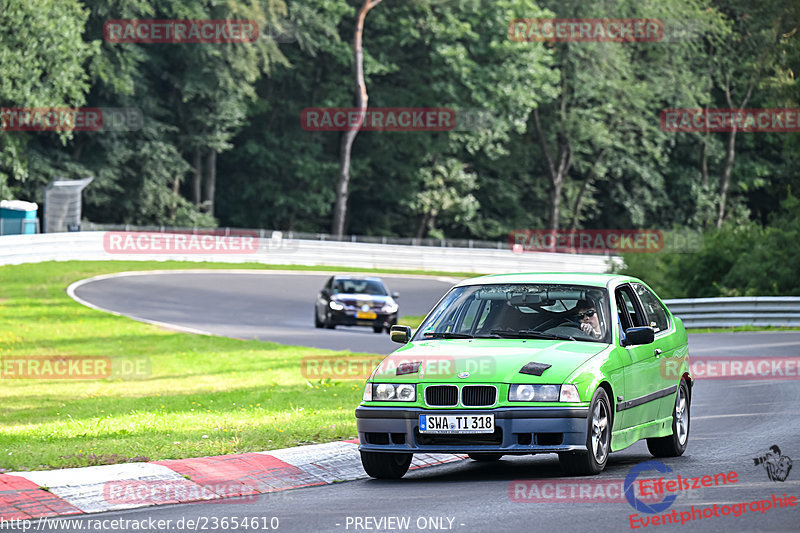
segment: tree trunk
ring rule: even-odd
[[[558,133],[558,153],[559,161],[558,168],[556,168],[547,146],[544,133],[538,113],[538,109],[533,109],[535,124],[541,147],[543,153],[547,164],[547,169],[551,184],[549,196],[549,229],[557,230],[559,227],[559,220],[561,197],[564,177],[571,165],[571,153],[568,142],[565,135],[561,132]]]
[[[336,193],[336,199],[332,225],[332,234],[339,238],[343,236],[347,211],[352,146],[360,128],[360,121],[358,127],[350,129],[343,134],[340,146],[340,163]],[[383,0],[366,0],[358,11],[353,42],[355,68],[356,106],[362,114],[367,110],[368,98],[363,71],[363,36],[364,22],[367,14],[371,9],[379,4]]]
[[[725,214],[727,195],[729,188],[731,175],[735,157],[736,128],[734,123],[732,129],[729,135],[724,166],[719,185],[719,202],[718,215],[715,227],[720,228],[723,222]],[[755,84],[751,84],[748,89],[738,109],[740,111],[747,105]],[[731,109],[733,106],[729,83],[725,87],[725,94],[727,102]]]
[[[214,216],[214,205],[216,181],[216,164],[217,154],[216,150],[212,149],[208,153],[206,161],[205,199],[204,204],[206,207],[205,211],[212,216]]]
[[[198,148],[194,154],[193,163],[194,171],[192,183],[192,199],[195,205],[199,207],[202,201],[201,193],[202,171],[202,162],[200,149]]]
[[[724,220],[727,195],[729,188],[732,169],[735,157],[735,147],[736,129],[734,128],[729,134],[728,145],[726,151],[726,157],[722,175],[720,180],[719,193],[719,202],[718,215],[715,227],[720,228]]]
[[[416,234],[416,239],[423,239],[427,231],[429,216],[430,218],[430,211],[426,210],[422,215],[419,222],[418,227]]]
[[[583,197],[584,197],[586,191],[595,178],[597,166],[601,164],[605,153],[605,149],[602,149],[586,177],[576,198],[573,210],[573,214],[570,226],[572,230],[576,229],[582,208]]]

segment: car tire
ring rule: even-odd
[[[327,329],[335,329],[336,326],[331,316],[328,313],[324,322],[324,327]]]
[[[322,328],[323,324],[319,319],[318,313],[316,308],[315,306],[314,313],[314,324],[315,328]]]
[[[559,463],[566,474],[573,476],[597,475],[605,468],[611,449],[612,412],[607,394],[603,388],[598,387],[593,396],[590,404],[589,415],[587,419],[587,452],[579,453],[559,453]]]
[[[378,479],[397,479],[402,478],[408,470],[412,459],[412,454],[408,453],[385,453],[362,451],[360,453],[363,467],[367,474],[371,477]]]
[[[471,459],[478,462],[492,462],[500,460],[504,454],[480,453],[469,453],[468,456]]]
[[[373,328],[374,333],[381,333],[384,331],[384,327],[383,325],[377,326],[379,325],[374,325]]]
[[[647,438],[647,447],[651,454],[656,457],[676,457],[682,455],[686,449],[688,442],[690,426],[690,397],[688,385],[686,381],[682,379],[678,387],[675,404],[673,409],[672,418],[672,435],[656,438]]]

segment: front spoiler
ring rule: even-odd
[[[535,407],[476,409],[426,409],[411,407],[375,407],[359,406],[355,411],[361,451],[381,452],[432,453],[483,453],[528,454],[586,451],[589,407]],[[437,414],[460,415],[479,413],[495,414],[495,427],[503,433],[499,442],[462,444],[457,443],[460,436],[450,436],[452,442],[445,444],[419,443],[420,435],[418,431],[420,414]],[[539,443],[540,435],[562,434],[561,443],[544,442]],[[373,442],[377,434],[386,434],[386,445]],[[520,443],[520,435],[531,436],[529,443]]]

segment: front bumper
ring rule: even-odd
[[[357,318],[355,311],[346,310],[338,311],[331,310],[329,316],[332,323],[336,325],[349,326],[380,326],[389,328],[397,323],[397,313],[376,313],[376,319],[363,319]]]
[[[359,406],[355,411],[361,450],[379,452],[442,453],[484,453],[527,454],[587,451],[588,407],[517,407],[486,409],[427,409],[408,407],[375,407]],[[493,413],[495,417],[495,433],[491,435],[440,435],[420,434],[419,429],[419,414],[444,414],[451,415]]]

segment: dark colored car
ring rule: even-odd
[[[314,320],[315,327],[333,329],[338,325],[353,326],[371,326],[376,333],[387,332],[397,321],[398,305],[396,301],[398,293],[390,293],[381,279],[376,277],[332,276],[318,295],[315,303]]]

